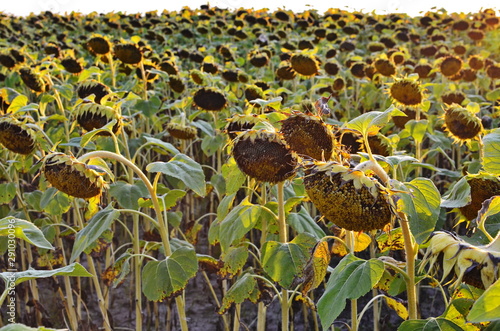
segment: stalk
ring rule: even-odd
[[[288,243],[288,231],[287,226],[285,221],[284,202],[284,181],[277,184],[278,198],[278,212],[279,234],[279,239],[281,243]],[[282,331],[288,331],[289,318],[288,289],[283,288],[282,291],[281,301],[282,319]]]
[[[351,302],[351,325],[350,330],[352,331],[356,331],[358,330],[358,326],[357,311],[358,310],[357,299],[352,299]],[[350,254],[354,254],[355,250],[355,246],[354,233],[351,231],[346,231],[346,243],[349,248]]]
[[[156,187],[153,186],[147,177],[137,166],[121,155],[106,151],[95,151],[82,155],[79,159],[80,162],[96,157],[113,159],[131,168],[139,177],[144,183],[151,197],[152,202],[158,221],[158,225],[164,250],[167,257],[172,254],[166,222],[163,217],[156,193]],[[188,330],[187,319],[185,313],[185,304],[182,296],[177,296],[175,299],[177,307],[179,319],[181,325],[181,329],[184,331]],[[156,183],[161,173],[158,173],[155,182]]]

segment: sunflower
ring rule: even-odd
[[[445,110],[443,117],[445,124],[445,129],[455,141],[461,144],[466,141],[474,139],[480,135],[483,130],[481,119],[466,108],[461,107],[458,105],[454,104]]]
[[[194,104],[200,108],[204,110],[211,111],[219,111],[223,109],[227,104],[227,100],[223,93],[219,90],[213,87],[205,87],[198,89],[195,93],[193,97]]]
[[[316,58],[312,55],[302,52],[304,53],[296,53],[292,55],[290,59],[291,67],[300,75],[308,77],[313,76],[319,73],[319,64]]]
[[[406,106],[417,106],[421,104],[424,98],[424,93],[420,83],[416,80],[409,78],[400,78],[395,80],[390,86],[388,91],[390,96],[394,100],[399,104]]]
[[[107,188],[107,184],[104,180],[102,176],[104,172],[99,168],[80,162],[75,158],[62,153],[51,153],[43,158],[42,172],[49,183],[58,190],[71,196],[79,198],[88,199],[100,195],[103,188]]]
[[[309,198],[327,220],[347,230],[354,231],[368,231],[376,229],[381,229],[391,222],[394,214],[394,208],[391,197],[385,188],[375,179],[366,175],[361,171],[348,168],[338,163],[332,162],[313,162],[305,166],[304,184]]]
[[[114,134],[118,134],[121,128],[122,124],[121,116],[118,111],[114,108],[102,105],[92,102],[83,102],[75,107],[73,115],[80,126],[86,130],[91,131],[102,127],[113,120],[115,120],[118,122],[113,126],[112,130]],[[98,133],[98,135],[107,136],[111,135],[107,132],[103,131]]]
[[[297,161],[296,157],[290,150],[276,132],[261,130],[250,130],[242,133],[236,138],[233,149],[233,156],[240,170],[250,177],[262,182],[276,183],[284,181],[294,176],[296,171]]]
[[[2,116],[0,119],[0,142],[4,147],[13,152],[20,154],[25,155],[29,154],[34,151],[35,145],[35,134],[32,129],[28,128],[26,124],[13,117],[9,116]]]

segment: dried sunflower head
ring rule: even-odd
[[[54,187],[62,192],[74,197],[88,199],[100,195],[103,188],[107,188],[107,184],[102,177],[104,171],[97,167],[88,165],[79,161],[72,156],[61,153],[50,153],[43,160],[42,171],[48,182]]]
[[[291,66],[298,74],[308,77],[313,76],[319,73],[319,63],[315,57],[311,55],[304,53],[296,53],[291,56],[290,60]]]
[[[134,64],[132,65],[139,64],[142,60],[143,56],[141,51],[137,45],[129,43],[121,43],[115,45],[113,50],[116,57],[121,61],[126,64]]]
[[[107,39],[104,37],[97,35],[92,37],[88,40],[86,45],[91,52],[98,55],[105,55],[111,51],[111,46]]]
[[[295,112],[286,119],[282,121],[281,132],[286,142],[294,152],[302,156],[306,156],[318,160],[329,160],[331,157],[334,150],[334,138],[332,132],[322,120],[321,117],[310,114],[305,114],[301,112]]]
[[[251,129],[258,123],[263,120],[254,114],[234,114],[231,118],[227,119],[228,123],[226,126],[225,131],[229,136],[231,140],[235,139],[238,134],[242,131],[246,131]]]
[[[471,201],[466,205],[459,208],[460,214],[464,216],[469,221],[474,220],[477,216],[478,212],[482,207],[482,203],[493,196],[500,195],[500,181],[498,177],[485,172],[481,172],[477,174],[469,174],[465,177],[470,187],[470,193]]]
[[[394,209],[391,197],[386,189],[375,178],[369,177],[361,171],[350,169],[338,163],[332,162],[314,162],[305,166],[304,184],[309,198],[326,219],[340,227],[352,231],[366,231],[384,228],[393,219]]]
[[[442,283],[453,271],[455,280],[452,286],[456,287],[463,282],[479,288],[485,289],[492,285],[500,276],[499,271],[500,256],[499,237],[489,244],[480,246],[469,244],[451,232],[445,231],[435,231],[429,239],[429,245],[420,267],[421,272],[425,266],[429,265],[429,270],[432,271],[437,268],[438,257],[442,256]]]
[[[112,92],[109,87],[95,80],[88,80],[82,82],[77,86],[76,91],[79,98],[84,99],[91,95],[95,95],[94,102],[100,104],[103,97]]]
[[[35,133],[22,122],[13,117],[7,116],[2,116],[0,119],[0,142],[4,147],[13,152],[24,155],[30,154],[34,150],[35,146]]]
[[[250,130],[239,134],[235,141],[232,153],[237,164],[241,171],[250,177],[262,182],[276,183],[284,181],[294,176],[296,172],[297,160],[295,156],[276,132],[261,130]]]
[[[423,89],[418,81],[408,78],[400,78],[402,79],[397,79],[391,84],[388,91],[392,99],[393,99],[398,103],[404,106],[408,106],[412,107],[420,105],[423,101],[424,97]]]
[[[455,141],[462,144],[464,142],[476,138],[483,130],[481,119],[474,114],[468,109],[455,104],[454,104],[445,110],[443,117],[445,124],[445,129]]]
[[[48,85],[45,84],[39,73],[35,71],[28,67],[24,67],[19,70],[19,72],[20,76],[25,85],[29,88],[35,92],[40,93],[44,92],[48,89]]]
[[[219,90],[213,87],[205,87],[198,89],[195,93],[193,97],[194,104],[200,108],[204,110],[211,111],[219,111],[223,109],[227,104],[227,100],[223,93]]]
[[[114,108],[106,106],[91,102],[83,102],[74,108],[74,114],[73,114],[79,125],[88,131],[91,131],[102,127],[113,120],[117,121],[112,130],[114,134],[118,134],[121,128],[122,124],[121,116],[118,111]],[[108,132],[103,131],[98,133],[98,135],[109,136]]]
[[[393,76],[396,72],[396,68],[395,66],[390,60],[382,58],[378,58],[374,63],[374,65],[377,71],[378,72],[384,76],[388,77]]]
[[[171,136],[175,138],[183,140],[187,140],[194,139],[197,135],[197,130],[195,127],[191,126],[184,125],[179,123],[175,123],[171,122],[166,125],[166,129]]]
[[[447,77],[450,77],[455,75],[459,72],[462,67],[462,61],[460,58],[453,56],[445,56],[440,63],[440,70],[443,75]]]
[[[448,105],[450,105],[454,103],[460,105],[462,104],[466,97],[464,93],[459,91],[452,91],[454,92],[449,92],[442,95],[441,98],[444,103]]]

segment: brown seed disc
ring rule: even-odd
[[[316,207],[327,220],[345,229],[352,231],[368,231],[376,229],[381,229],[391,221],[393,214],[389,196],[382,190],[381,186],[375,179],[367,177],[358,170],[354,175],[352,170],[346,168],[338,165],[331,168],[327,166],[319,167],[315,165],[311,168],[307,169],[304,178],[304,183],[308,196]]]
[[[464,93],[459,91],[455,91],[457,92],[449,92],[442,95],[441,98],[444,103],[448,105],[455,103],[459,105],[461,105],[463,101],[464,101],[466,97]]]
[[[95,95],[94,102],[99,103],[103,97],[107,95],[111,92],[109,88],[105,85],[97,81],[93,80],[91,80],[80,83],[76,89],[79,98],[84,99],[91,95]]]
[[[448,56],[443,59],[443,60],[440,65],[440,70],[443,75],[448,77],[456,75],[460,70],[462,66],[462,62],[460,58],[452,56]]]
[[[62,60],[61,59],[61,63],[65,69],[67,71],[73,74],[79,74],[83,71],[83,67],[82,66],[76,59],[72,58],[66,58]]]
[[[238,78],[238,72],[235,70],[224,70],[222,73],[222,78],[229,82],[233,82],[234,83],[239,81]]]
[[[0,54],[0,64],[10,69],[14,67],[16,64],[16,62],[14,58],[8,54]]]
[[[392,84],[389,90],[390,96],[395,100],[401,104],[407,106],[414,106],[419,104],[422,102],[423,96],[420,85],[416,82],[408,79],[402,79],[397,81]]]
[[[313,76],[319,73],[319,67],[318,63],[315,58],[302,54],[294,54],[290,59],[291,65],[294,70],[301,75],[306,76]]]
[[[27,86],[32,90],[36,92],[41,93],[45,91],[45,85],[39,75],[35,73],[29,68],[25,67],[26,68],[21,68],[19,72],[21,77],[21,78],[25,84]]]
[[[233,155],[240,170],[250,177],[262,182],[276,183],[284,181],[293,177],[296,171],[297,160],[276,133],[247,131],[241,134],[234,146],[233,151]]]
[[[429,78],[433,78],[435,75],[435,73],[431,74],[430,73],[433,67],[427,64],[418,64],[420,65],[416,65],[414,69],[414,72],[418,74],[420,79]]]
[[[340,69],[338,64],[334,62],[326,62],[324,66],[324,69],[326,73],[333,76],[337,75]]]
[[[495,64],[487,67],[486,72],[489,78],[490,77],[492,79],[500,79],[500,66],[499,64]]]
[[[87,45],[93,53],[101,55],[104,55],[110,52],[110,45],[108,41],[105,38],[96,36],[88,40]]]
[[[114,54],[118,59],[124,63],[129,64],[137,64],[141,62],[142,58],[142,54],[140,50],[136,45],[132,44],[118,44],[114,46]]]
[[[282,121],[281,133],[282,133],[285,140],[292,150],[298,154],[318,160],[329,160],[332,155],[333,149],[333,135],[323,121],[319,118],[315,116],[297,113]]]
[[[205,87],[207,88],[202,88],[196,91],[193,97],[193,102],[194,100],[195,105],[204,110],[211,111],[220,111],[226,106],[227,102],[226,97],[219,90],[209,87]]]
[[[466,109],[458,106],[454,107],[453,106],[445,110],[444,120],[446,128],[455,139],[462,141],[474,138],[482,131],[482,127],[481,120],[475,115],[471,113]]]
[[[187,140],[194,139],[197,135],[197,130],[195,127],[183,125],[175,123],[171,123],[167,124],[166,129],[171,136],[175,138],[183,140]]]
[[[500,194],[500,180],[497,178],[499,177],[489,176],[474,175],[467,179],[467,181],[470,186],[471,190],[471,202],[467,205],[459,208],[460,212],[466,219],[470,221],[476,218],[478,212],[481,208],[484,201],[492,197]]]
[[[24,155],[30,154],[34,150],[35,146],[35,140],[32,134],[24,128],[22,126],[21,122],[13,119],[0,119],[0,142],[4,147],[13,152]]]
[[[474,55],[470,57],[469,56],[468,63],[471,69],[478,70],[482,69],[484,66],[484,60],[480,57],[476,55]]]
[[[169,75],[169,81],[168,83],[170,87],[173,91],[177,93],[181,93],[184,92],[186,87],[184,83],[180,77],[178,76]]]
[[[88,199],[98,195],[101,193],[101,187],[94,183],[82,173],[70,165],[63,163],[53,165],[45,164],[44,169],[44,175],[51,185],[60,191],[74,197]]]
[[[291,66],[286,65],[284,66],[280,66],[276,71],[276,75],[279,79],[284,80],[292,80],[296,77],[296,73],[292,68]]]
[[[396,69],[394,65],[390,60],[384,59],[377,59],[374,63],[374,65],[378,72],[384,76],[389,77],[395,74],[396,73]]]

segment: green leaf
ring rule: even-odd
[[[232,304],[240,304],[247,300],[251,301],[252,303],[256,304],[261,295],[256,279],[249,273],[246,273],[236,281],[227,292],[223,298],[221,306],[218,312],[219,314],[223,314],[230,308]]]
[[[349,129],[356,130],[364,136],[373,135],[379,132],[380,129],[388,123],[392,116],[406,116],[403,112],[392,106],[383,112],[377,111],[373,111],[365,113],[355,118],[347,123],[346,127]]]
[[[417,243],[420,244],[426,240],[434,229],[439,216],[441,197],[438,190],[430,179],[423,178],[417,178],[405,184],[410,191],[411,201],[415,207],[416,215],[410,212],[408,215],[411,231]]]
[[[59,216],[65,213],[70,209],[71,205],[71,200],[69,196],[59,191],[56,188],[52,187],[46,190],[42,195],[40,199],[40,206],[43,211],[51,215]]]
[[[41,230],[32,223],[25,220],[19,219],[12,216],[7,216],[7,217],[0,219],[0,236],[8,236],[12,234],[17,238],[23,239],[25,241],[40,248],[49,249],[54,249],[50,242],[48,242]]]
[[[448,192],[443,195],[441,203],[441,207],[446,208],[459,208],[464,206],[471,202],[471,195],[470,186],[467,181],[467,177],[464,176],[457,182],[452,185],[448,191]]]
[[[129,209],[138,210],[139,206],[138,200],[143,197],[147,197],[149,194],[145,187],[133,184],[130,184],[123,181],[117,181],[109,186],[109,191],[110,195],[116,199],[121,207]]]
[[[486,95],[486,99],[489,101],[494,102],[500,99],[500,88],[498,88],[494,90],[487,93]]]
[[[451,321],[444,318],[437,317],[439,318],[430,318],[426,320],[411,320],[403,322],[398,329],[398,331],[463,331],[463,329]]]
[[[242,238],[247,233],[254,228],[261,214],[262,208],[261,206],[252,204],[246,198],[237,206],[232,209],[220,223],[219,236],[220,245],[223,252],[227,251],[229,247],[233,242]]]
[[[185,196],[186,192],[183,190],[173,189],[175,190],[171,190],[165,194],[158,197],[160,208],[161,211],[168,210],[175,206],[177,204],[178,200]],[[139,207],[146,207],[153,208],[153,204],[151,199],[147,199],[139,198]]]
[[[52,87],[59,92],[61,96],[68,100],[71,100],[73,96],[73,87],[71,84],[67,84],[61,85],[56,84]]]
[[[160,147],[168,153],[173,155],[180,154],[179,150],[175,148],[172,144],[165,142],[162,141],[162,140],[151,137],[146,136],[143,138],[145,138],[147,142],[143,147],[151,145],[154,146]]]
[[[219,274],[224,278],[231,278],[239,272],[244,266],[248,258],[249,253],[248,248],[244,246],[238,247],[230,247],[227,252],[223,253],[220,258],[224,263],[223,267],[219,270]]]
[[[318,241],[311,235],[306,233],[301,233],[289,243],[284,243],[273,241],[267,241],[262,248],[262,263],[264,270],[273,280],[279,283],[282,287],[290,289],[295,278],[301,277],[304,269],[310,258],[310,252]]]
[[[81,230],[76,235],[72,253],[70,260],[72,262],[86,249],[96,241],[101,236],[103,232],[110,229],[113,221],[119,218],[120,214],[118,210],[114,209],[110,204],[106,208],[98,212],[91,218],[86,226]]]
[[[177,249],[168,257],[161,261],[149,261],[144,267],[142,273],[142,287],[144,295],[151,301],[159,301],[179,294],[186,286],[189,280],[195,276],[198,269],[198,260],[194,249],[189,247],[184,246]]]
[[[226,137],[222,136],[223,135],[209,136],[208,135],[203,138],[201,146],[202,150],[205,154],[205,155],[210,156],[214,155],[218,150],[222,150],[224,146],[226,143]]]
[[[488,134],[483,137],[484,151],[484,156],[483,160],[484,164],[484,170],[491,173],[495,175],[500,175],[500,162],[497,161],[500,159],[500,131],[498,129]]]
[[[415,144],[420,144],[423,140],[428,127],[428,120],[422,120],[418,121],[414,120],[409,120],[405,125],[405,129],[407,129],[412,137],[414,138],[415,142]]]
[[[473,305],[471,310],[468,315],[468,321],[474,323],[478,323],[497,320],[500,320],[500,281],[497,280],[493,285],[489,287]]]
[[[226,164],[222,165],[222,174],[226,180],[226,194],[232,194],[238,191],[244,183],[246,179],[246,177],[241,171],[238,167],[233,157],[231,157]]]
[[[21,95],[17,95],[12,101],[10,105],[7,110],[7,113],[10,113],[15,114],[21,108],[27,105],[28,99],[26,96],[19,94]]]
[[[81,137],[80,146],[80,147],[84,148],[92,139],[93,137],[102,132],[106,132],[110,134],[114,134],[113,131],[113,127],[117,124],[117,120],[113,118],[113,120],[109,122],[104,126],[103,127],[94,129],[86,133]]]
[[[11,324],[9,324],[1,328],[0,327],[0,331],[58,331],[55,329],[43,327],[34,328],[26,326],[26,325],[15,323]]]
[[[8,183],[4,183],[0,184],[0,204],[6,204],[10,202],[15,197],[16,191],[16,184],[12,182]]]
[[[287,223],[298,233],[308,233],[314,236],[318,240],[326,236],[324,232],[309,214],[305,208],[302,205],[298,213],[290,213],[287,218]]]
[[[148,164],[146,168],[147,172],[160,172],[166,175],[179,179],[189,188],[202,197],[206,195],[206,187],[205,176],[201,165],[186,155],[179,153],[167,162],[156,162]]]
[[[153,97],[149,100],[138,100],[136,103],[136,108],[142,112],[145,116],[151,119],[160,109],[161,101],[156,95],[155,97]]]
[[[371,290],[378,282],[381,278],[384,272],[384,263],[376,259],[372,259],[367,261],[359,259],[350,254],[344,258],[334,270],[330,276],[325,291],[319,300],[317,306],[323,329],[327,329],[341,313],[345,307],[347,299],[357,299]]]
[[[28,280],[44,278],[55,276],[63,276],[86,277],[93,277],[81,264],[75,262],[71,264],[64,267],[59,268],[50,270],[41,270],[29,269],[25,271],[17,272],[6,272],[0,273],[0,277],[5,280],[10,282],[13,281],[16,285]]]

